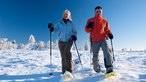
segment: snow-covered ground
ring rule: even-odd
[[[52,65],[50,65],[50,57],[49,50],[40,51],[32,50],[0,50],[0,82],[16,82],[14,81],[23,82],[60,82],[61,80],[61,59],[60,54],[58,50],[53,50],[52,53]],[[146,82],[146,52],[127,52],[115,51],[115,58],[114,69],[118,76],[110,79],[104,79],[104,75],[105,71],[103,60],[102,51],[100,53],[100,61],[102,72],[100,73],[95,73],[92,68],[92,70],[90,70],[90,53],[87,51],[79,51],[79,53],[80,53],[83,66],[83,71],[80,64],[78,64],[75,62],[78,57],[76,51],[72,51],[73,61],[74,59],[75,70],[73,74],[74,76],[73,82]],[[51,77],[49,74],[51,70],[53,73],[53,75]]]

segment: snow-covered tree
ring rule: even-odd
[[[35,43],[36,42],[35,39],[34,35],[31,34],[29,38],[29,43]]]
[[[45,43],[42,41],[41,40],[38,44],[38,48],[45,48]]]
[[[38,46],[35,40],[35,39],[34,35],[31,34],[28,40],[28,43],[26,44],[21,44],[20,47],[21,49],[30,50],[34,50],[38,48]]]
[[[46,45],[48,49],[49,47],[50,49],[50,41],[48,41]]]
[[[12,43],[15,44],[16,44],[16,40],[13,40]]]
[[[7,41],[9,40],[6,38],[1,38],[0,41],[0,50],[5,49],[17,49],[17,46],[16,41],[14,42]]]
[[[58,47],[58,40],[54,41],[56,42],[51,42],[52,49],[58,49],[59,45]],[[47,44],[47,48],[50,48],[50,41],[48,41]]]
[[[37,43],[36,43],[34,35],[31,34],[29,38],[29,40],[28,44],[26,44],[24,45],[24,49],[33,50],[37,48]]]

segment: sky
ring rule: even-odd
[[[146,0],[0,0],[0,38],[6,38],[10,41],[16,40],[17,43],[27,43],[30,35],[33,34],[36,40],[36,42],[42,41],[47,42],[50,38],[49,32],[50,33],[47,27],[49,22],[52,22],[54,26],[62,17],[63,13],[63,11],[66,9],[70,10],[72,18],[78,32],[78,36],[77,34],[78,39],[76,43],[80,47],[84,46],[87,41],[88,43],[89,39],[89,34],[85,32],[84,28],[86,23],[89,18],[94,17],[94,8],[97,6],[102,6],[103,10],[103,18],[105,18],[109,21],[110,28],[114,36],[113,43],[114,48],[117,49],[127,48],[128,49],[146,49],[146,37],[145,39],[146,31],[145,33],[146,27]],[[54,42],[57,38],[57,34],[52,34],[52,38]],[[109,45],[110,47],[110,43],[109,41]]]

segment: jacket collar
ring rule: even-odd
[[[64,22],[63,17],[60,21],[61,25],[62,24],[72,23],[72,21],[68,19],[66,23]]]

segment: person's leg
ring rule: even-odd
[[[72,72],[74,71],[74,68],[72,60],[72,55],[70,51],[73,44],[73,41],[68,41],[66,44],[65,49],[65,53],[64,51],[66,58],[66,63],[67,71]]]
[[[65,50],[66,43],[64,42],[59,41],[58,43],[61,56],[62,60],[61,59],[62,63],[62,73],[65,73],[66,69],[66,57],[64,52]]]
[[[99,52],[100,46],[100,42],[91,42],[91,47],[93,54],[93,59],[92,57],[93,64],[93,68],[96,72],[100,72],[99,58]]]
[[[113,63],[112,65],[113,61],[112,56],[110,52],[110,50],[106,41],[105,39],[103,42],[102,40],[101,47],[103,51],[104,57],[104,62],[106,69],[107,73],[114,71],[113,70]]]

